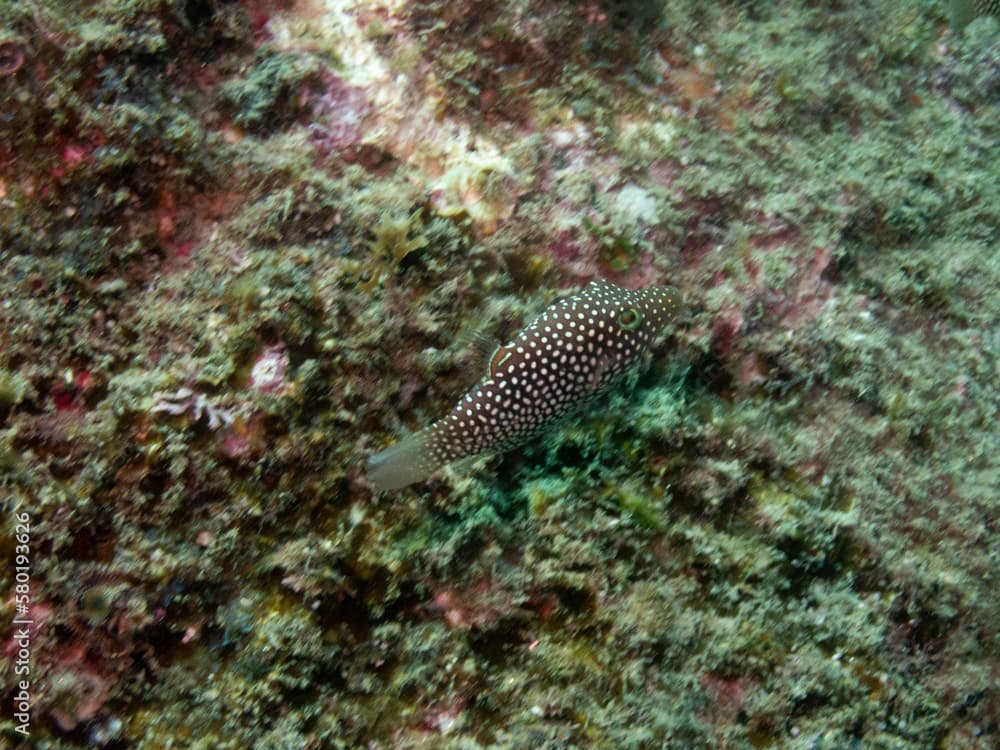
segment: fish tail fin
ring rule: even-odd
[[[396,490],[424,479],[439,468],[439,462],[433,458],[430,448],[427,430],[422,430],[406,436],[390,447],[370,457],[365,465],[369,480],[381,491]]]

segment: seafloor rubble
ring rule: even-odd
[[[990,748],[1000,745],[1000,388],[1000,31],[992,16],[949,25],[949,3],[582,0],[26,1],[0,3],[0,527],[5,746],[64,748]],[[402,492],[377,494],[363,475],[364,458],[444,413],[483,370],[474,339],[505,340],[560,294],[600,277],[631,287],[670,282],[682,291],[687,310],[659,342],[649,364],[605,404],[516,451],[466,462]],[[18,680],[27,682],[29,711],[19,713]],[[31,580],[27,599],[16,594],[20,567]]]

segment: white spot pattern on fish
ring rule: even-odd
[[[606,281],[594,281],[580,293],[554,303],[512,340],[494,352],[487,375],[458,402],[448,415],[369,459],[367,467],[370,480],[381,490],[397,489],[421,480],[447,463],[486,451],[510,448],[533,436],[604,390],[635,364],[666,323],[675,316],[681,305],[679,292],[670,287],[651,287],[631,291]]]

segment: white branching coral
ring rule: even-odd
[[[188,415],[192,423],[205,421],[210,429],[216,430],[223,426],[230,427],[237,417],[233,410],[224,408],[210,402],[206,395],[195,391],[187,387],[182,387],[172,394],[157,394],[156,402],[149,410],[151,414],[163,413],[174,416]]]

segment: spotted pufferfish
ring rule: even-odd
[[[681,306],[681,294],[670,286],[652,286],[637,290],[625,289],[605,280],[593,281],[579,293],[553,303],[510,342],[498,347],[491,357],[486,375],[465,395],[446,416],[367,460],[367,476],[378,490],[395,490],[422,480],[448,463],[487,451],[508,449],[527,440],[607,389],[632,368],[665,325],[676,315]]]

